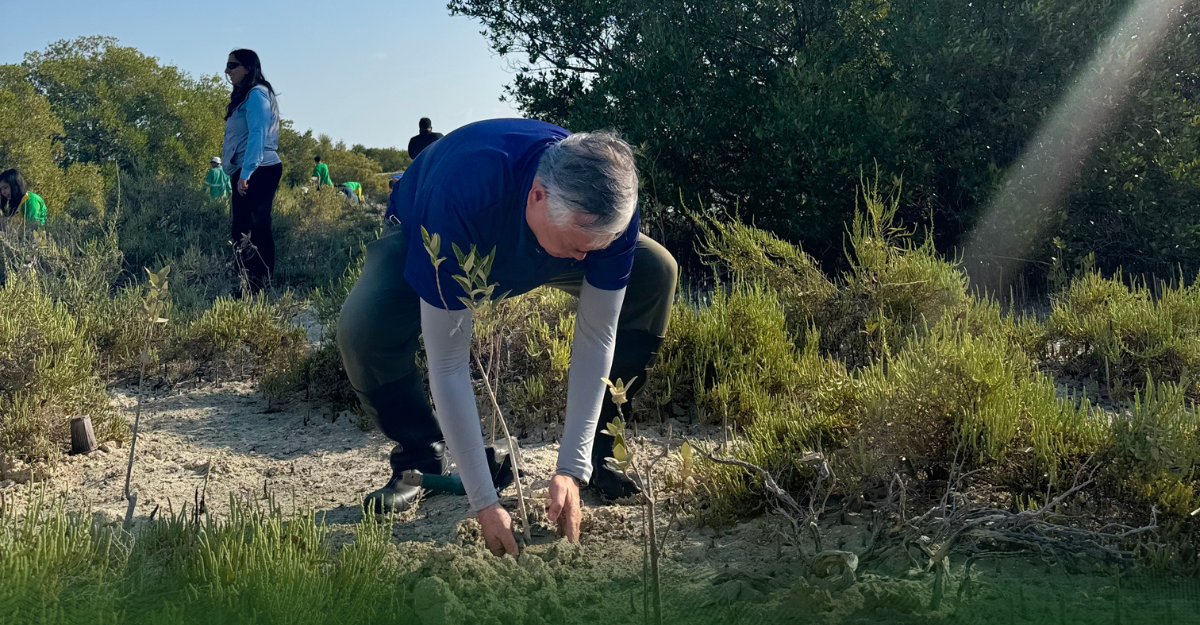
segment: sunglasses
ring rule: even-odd
[[[226,66],[226,70],[232,70],[243,66],[239,63],[235,62],[227,62]]]

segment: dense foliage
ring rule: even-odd
[[[1100,268],[1170,273],[1179,262],[1191,276],[1200,268],[1196,181],[1194,73],[1200,62],[1191,38],[1198,16],[1176,9],[1165,32],[1146,32],[1118,43],[1109,65],[1087,66],[1127,9],[1144,4],[1120,0],[1016,0],[972,3],[937,0],[652,1],[636,0],[451,0],[451,11],[482,21],[492,47],[518,66],[508,93],[526,113],[577,129],[616,127],[641,148],[648,195],[667,205],[699,197],[794,242],[824,262],[841,260],[843,225],[851,219],[860,171],[874,167],[905,180],[903,219],[908,223],[935,223],[938,250],[948,254],[963,242],[1039,130],[1050,121],[1076,81],[1111,74],[1116,62],[1135,52],[1148,54],[1129,88],[1110,94],[1126,106],[1109,119],[1071,118],[1078,111],[1058,111],[1073,124],[1103,124],[1077,170],[1069,166],[1053,183],[1063,190],[1050,204],[1008,214],[993,229],[1017,233],[1040,264],[1066,254],[1069,263],[1095,249]],[[1077,101],[1102,94],[1077,93]]]

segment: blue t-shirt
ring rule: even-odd
[[[451,244],[456,242],[465,254],[473,243],[482,257],[495,248],[496,254],[488,283],[497,283],[496,296],[508,290],[512,296],[527,292],[571,269],[580,266],[588,283],[601,290],[619,290],[627,285],[638,235],[639,219],[636,210],[627,231],[605,249],[588,253],[583,261],[551,257],[539,244],[525,217],[527,200],[540,158],[547,148],[570,134],[564,128],[536,120],[501,119],[476,122],[456,130],[428,147],[412,164],[392,189],[387,216],[398,218],[409,244],[404,277],[425,302],[444,308],[431,262],[424,247],[420,226],[442,238],[440,254],[447,259],[439,266],[440,284],[446,306],[455,311],[465,307],[457,298],[465,293],[450,276],[461,273]]]

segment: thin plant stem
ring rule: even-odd
[[[126,500],[130,500],[130,486],[132,470],[134,462],[136,445],[140,422],[140,418],[145,370],[145,358],[142,358],[140,369],[137,401],[135,411],[135,419],[132,432],[129,457],[126,476],[123,493]],[[147,336],[146,342],[149,343],[149,337]]]
[[[509,446],[513,461],[514,482],[517,488],[518,501],[523,523],[523,533],[527,542],[531,541],[530,524],[520,474],[520,455],[519,450],[512,437],[506,422],[501,412],[489,379],[485,375],[484,379],[485,389],[492,404],[494,415],[497,417]],[[476,364],[480,371],[484,371],[477,349],[472,349],[471,352]]]

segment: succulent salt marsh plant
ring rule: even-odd
[[[657,510],[662,492],[658,479],[663,476],[667,485],[672,483],[690,491],[695,485],[695,454],[690,444],[686,441],[679,447],[680,473],[672,479],[658,471],[658,465],[671,454],[669,440],[657,455],[644,459],[636,456],[630,441],[626,436],[626,423],[618,416],[607,425],[604,434],[614,437],[613,456],[605,459],[609,468],[624,474],[636,484],[640,491],[637,496],[642,505],[645,534],[644,552],[645,556],[643,576],[643,613],[645,622],[661,625],[662,619],[659,561],[661,554],[661,545],[665,544],[671,528],[670,521],[660,537],[657,527]],[[626,382],[619,378],[615,381],[601,378],[608,388],[611,401],[619,407],[628,401],[626,394],[637,376]]]
[[[466,295],[457,297],[475,316],[488,310],[508,295],[508,290],[493,298],[497,284],[487,282],[495,257],[495,248],[485,256],[480,256],[474,244],[466,254],[453,242],[452,247],[462,273],[451,276],[462,288]],[[521,477],[522,464],[519,449],[512,437],[498,401],[488,370],[482,364],[480,353],[483,347],[477,337],[471,336],[470,341],[470,352],[476,366],[482,376],[486,392],[491,403],[494,419],[498,421],[509,445],[524,537],[528,543],[531,539],[530,524]],[[437,233],[431,234],[422,226],[421,231],[425,249],[435,270],[435,282],[444,308],[449,309],[441,285],[438,270],[445,258],[440,255],[441,240]],[[452,333],[459,331],[462,327],[456,327]]]
[[[149,287],[143,301],[144,321],[144,337],[140,357],[140,369],[137,400],[131,438],[129,459],[123,492],[124,498],[129,501],[125,519],[125,528],[130,528],[138,494],[129,492],[139,427],[146,369],[151,362],[150,350],[158,327],[167,323],[168,319],[164,315],[169,304],[168,281],[170,270],[169,264],[155,273],[146,268],[149,280]]]

